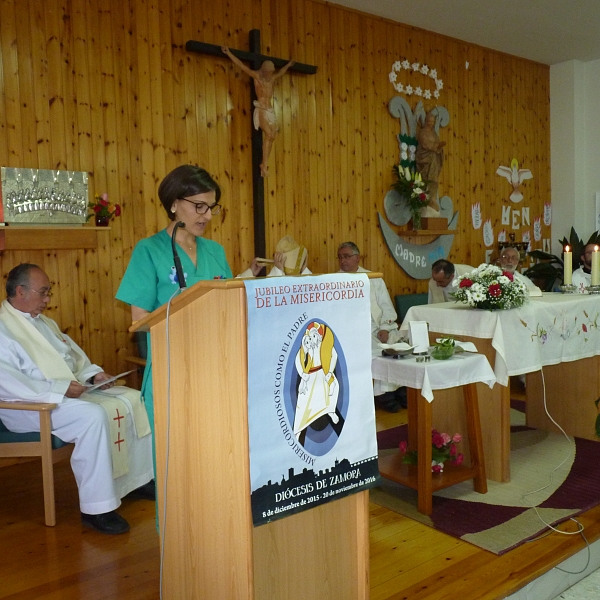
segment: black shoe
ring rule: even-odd
[[[156,500],[156,491],[155,480],[151,480],[151,481],[127,494],[126,498],[137,499],[142,499],[154,501]]]
[[[82,523],[86,526],[102,533],[112,535],[122,534],[128,532],[130,528],[128,522],[114,511],[101,514],[93,515],[81,513]]]
[[[395,394],[395,398],[398,403],[402,409],[407,409],[407,392],[406,387],[401,387],[396,390]]]
[[[401,407],[399,402],[396,400],[394,392],[387,392],[375,397],[376,403],[384,410],[391,413],[395,413],[399,411]]]

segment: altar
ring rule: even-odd
[[[407,332],[409,321],[428,321],[431,340],[442,334],[473,342],[480,353],[485,354],[493,368],[499,384],[491,390],[478,383],[487,477],[496,481],[508,481],[510,477],[510,404],[509,377],[526,374],[527,422],[529,426],[553,431],[557,430],[544,411],[544,387],[548,411],[568,434],[595,440],[596,401],[600,396],[599,368],[600,364],[600,298],[592,295],[544,293],[542,297],[532,299],[521,308],[504,311],[487,311],[468,308],[461,304],[451,303],[417,306],[410,308],[400,329]],[[447,411],[433,416],[434,427],[453,429],[466,426],[461,416],[459,398],[453,398]],[[452,395],[452,389],[444,392]]]

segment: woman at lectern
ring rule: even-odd
[[[221,190],[205,169],[191,165],[181,165],[169,173],[163,180],[158,189],[159,198],[171,222],[167,227],[151,237],[142,240],[136,245],[117,293],[116,298],[130,305],[134,322],[168,302],[179,287],[178,271],[184,277],[186,285],[190,286],[201,280],[232,278],[232,273],[226,259],[224,248],[216,242],[203,237],[212,216],[219,214]],[[152,430],[154,443],[154,416],[152,382],[152,361],[148,335],[148,353],[141,393],[146,406]],[[173,235],[177,254],[182,268],[176,269],[172,243]]]

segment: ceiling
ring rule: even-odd
[[[406,24],[549,65],[572,60],[588,61],[600,58],[600,0],[329,0],[332,4],[337,4]]]

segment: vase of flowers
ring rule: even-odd
[[[396,182],[392,186],[406,201],[412,216],[412,225],[414,230],[421,229],[421,215],[424,208],[429,205],[429,197],[427,189],[427,184],[423,181],[420,173],[409,168],[399,165],[393,169],[398,177]]]
[[[526,285],[520,281],[511,273],[496,266],[485,263],[469,273],[454,279],[452,283],[455,289],[453,295],[456,300],[464,303],[471,307],[488,310],[505,310],[522,306],[528,297]]]
[[[464,455],[458,452],[457,445],[462,440],[462,436],[457,432],[452,437],[445,433],[441,433],[434,429],[432,431],[432,460],[431,467],[432,473],[439,473],[443,472],[444,464],[449,461],[453,464],[460,465],[464,460]],[[408,451],[406,441],[402,441],[399,445],[403,463],[416,465],[418,461],[418,455],[417,451]]]
[[[94,202],[89,202],[88,206],[93,211],[87,218],[95,217],[95,222],[96,226],[107,226],[112,218],[120,216],[121,212],[121,208],[119,204],[112,205],[109,201],[108,194],[106,193],[101,195],[96,194],[94,198]]]

